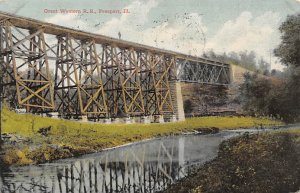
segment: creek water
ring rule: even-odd
[[[196,168],[217,156],[218,147],[222,141],[236,136],[241,135],[245,132],[257,132],[257,130],[234,130],[232,131],[223,131],[215,134],[201,135],[184,135],[167,137],[149,140],[120,147],[103,151],[99,153],[90,154],[74,158],[59,160],[54,162],[32,166],[20,167],[12,167],[7,171],[1,172],[0,179],[0,193],[22,193],[26,192],[41,193],[137,193],[147,193],[156,192],[164,189],[171,184],[188,175]]]

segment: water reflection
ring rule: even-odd
[[[2,193],[22,193],[26,192],[41,193],[117,193],[149,193],[164,189],[170,184],[187,175],[196,167],[213,158],[217,155],[218,146],[222,140],[236,135],[235,133],[223,132],[212,135],[200,135],[178,136],[154,140],[106,151],[99,153],[87,155],[79,158],[75,158],[58,161],[54,163],[27,167],[11,168],[11,172],[2,172],[0,185]]]

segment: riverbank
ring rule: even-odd
[[[3,150],[0,165],[26,165],[46,162],[54,160],[76,156],[100,151],[104,149],[139,141],[144,139],[181,134],[187,132],[201,131],[202,132],[214,132],[219,129],[231,129],[255,127],[266,127],[278,125],[282,125],[282,122],[265,118],[241,117],[206,117],[192,118],[182,122],[159,124],[132,124],[128,125],[120,124],[113,124],[109,125],[103,124],[84,123],[80,122],[46,118],[27,114],[21,115],[8,110],[4,108],[3,115],[3,131],[4,135],[7,139],[3,145]]]
[[[256,135],[246,135],[225,141],[220,146],[218,156],[215,160],[207,163],[198,170],[192,175],[176,183],[162,193],[216,193],[220,192],[241,193],[259,192],[272,193],[282,193],[295,192],[300,189],[300,128],[287,131],[267,133]]]

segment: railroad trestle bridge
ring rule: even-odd
[[[156,48],[148,46],[72,29],[23,17],[0,12],[0,43],[1,93],[4,98],[14,98],[18,108],[26,108],[26,112],[39,113],[49,113],[64,118],[82,118],[94,120],[127,117],[143,117],[156,116],[167,119],[179,119],[184,116],[182,100],[179,82],[192,82],[219,85],[230,85],[230,65],[214,61],[190,56],[175,52]]]

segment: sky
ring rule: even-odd
[[[280,33],[278,29],[280,25],[286,18],[289,15],[300,13],[300,0],[0,0],[0,11],[11,13],[69,27],[86,31],[118,38],[120,33],[122,39],[152,46],[198,56],[212,49],[219,54],[244,51],[254,51],[257,55],[257,59],[263,56],[266,61],[271,62],[272,69],[284,69],[278,59],[273,54],[273,49],[277,47],[280,43]],[[100,9],[110,11],[127,9],[129,13],[107,13],[99,12]],[[78,10],[82,13],[71,13],[65,14],[61,13],[61,9],[74,10]],[[93,8],[93,14],[88,11]],[[84,9],[88,12],[84,14]]]

